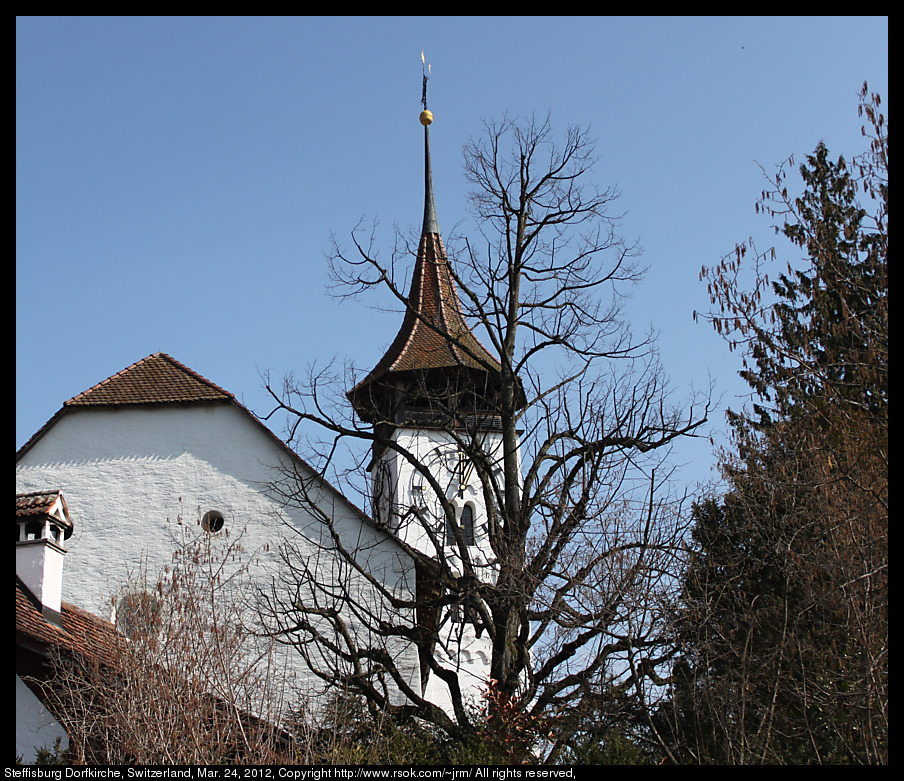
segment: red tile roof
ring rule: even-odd
[[[58,499],[62,501],[63,509],[68,513],[68,508],[60,490],[42,491],[20,494],[16,494],[16,518],[48,514],[53,508]]]
[[[113,406],[139,404],[205,402],[223,400],[232,400],[234,396],[166,354],[159,352],[137,362],[65,402],[63,406]]]
[[[459,299],[441,237],[437,234],[425,234],[421,240],[409,295],[410,306],[396,339],[372,374],[381,371],[402,371],[452,367],[464,367],[498,371],[500,367],[499,363],[476,338],[464,320]]]
[[[41,491],[28,493],[16,494],[16,523],[28,522],[32,519],[42,519],[49,516],[65,530],[67,539],[72,535],[73,527],[66,502],[61,490]],[[58,502],[60,507],[55,512]]]
[[[461,371],[497,374],[501,368],[499,362],[477,339],[467,324],[462,313],[460,301],[440,234],[424,233],[421,238],[408,298],[408,306],[400,329],[387,351],[371,372],[349,392],[348,396],[361,415],[371,403],[371,386],[395,373],[432,371]]]
[[[92,408],[189,403],[208,403],[231,402],[244,409],[230,392],[225,390],[165,353],[159,352],[142,359],[65,402],[62,408],[35,433],[16,454],[17,460],[23,456],[52,428],[62,415],[81,408]]]
[[[17,675],[25,675],[27,684],[31,686],[31,681],[42,681],[53,686],[53,668],[45,664],[52,652],[58,652],[61,656],[82,660],[89,660],[100,670],[115,670],[120,667],[129,641],[116,629],[115,625],[66,602],[62,603],[62,626],[56,626],[42,616],[36,599],[17,577],[16,582],[16,621]],[[276,750],[288,750],[292,748],[291,736],[286,731],[249,712],[237,710],[243,725],[265,730],[276,738]],[[40,684],[33,691],[58,720],[65,724],[65,716],[57,711],[57,703],[47,700],[46,693]],[[43,659],[45,666],[39,669],[23,667],[20,673],[18,648],[24,649],[23,657]],[[208,698],[214,709],[220,710],[224,701],[212,693]]]
[[[371,372],[346,394],[360,418],[373,424],[399,411],[391,409],[399,403],[397,390],[412,389],[411,381],[438,398],[465,393],[481,397],[483,405],[496,393],[502,369],[500,362],[481,344],[465,321],[452,271],[438,227],[434,203],[428,121],[425,125],[425,200],[424,221],[405,314],[401,328],[387,351]],[[523,393],[518,385],[518,404],[524,404]]]
[[[112,407],[128,405],[159,405],[177,403],[230,403],[250,419],[271,441],[291,458],[296,460],[315,473],[311,466],[268,428],[257,416],[245,407],[230,393],[165,353],[160,352],[144,358],[67,401],[16,453],[17,463],[51,430],[61,417],[84,409]],[[323,484],[343,497],[350,507],[367,523],[374,524],[367,514],[355,506],[324,478]]]
[[[61,626],[57,626],[42,615],[38,601],[17,576],[16,581],[16,622],[17,644],[25,644],[34,649],[42,649],[45,653],[53,648],[63,651],[76,652],[105,661],[113,658],[124,640],[113,624],[66,602],[62,603]]]

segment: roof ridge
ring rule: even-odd
[[[62,489],[52,489],[24,492],[17,491],[16,496],[16,510],[17,516],[32,514],[43,512],[46,507],[51,506],[60,498],[64,509],[68,515],[68,507],[62,491]]]
[[[17,499],[39,496],[50,495],[50,494],[57,495],[61,493],[62,489],[50,489],[46,490],[26,491],[25,492],[17,491],[16,496]]]

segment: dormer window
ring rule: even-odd
[[[62,547],[64,541],[72,535],[73,527],[65,501],[60,491],[41,491],[28,493],[16,494],[16,506],[17,542],[29,542],[46,540]]]
[[[59,545],[63,545],[65,534],[65,530],[60,526],[45,519],[42,521],[35,520],[24,523],[17,524],[17,541],[34,541],[44,539],[51,541]]]
[[[19,535],[17,539],[23,541],[37,540],[42,538],[43,528],[43,523],[40,521],[31,521],[27,523],[18,525]]]

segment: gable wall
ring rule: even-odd
[[[279,565],[277,553],[281,540],[292,540],[301,555],[315,556],[322,528],[304,509],[284,507],[266,494],[265,485],[275,477],[274,467],[289,460],[287,455],[246,413],[230,404],[81,409],[64,415],[17,463],[16,492],[62,488],[76,529],[67,543],[63,579],[63,599],[104,618],[111,618],[112,600],[129,578],[143,565],[151,579],[169,562],[181,533],[202,534],[197,524],[199,514],[214,509],[222,513],[231,539],[242,533],[241,544],[259,582],[266,583]],[[337,493],[325,489],[322,499],[350,539],[369,548],[373,572],[378,572],[398,590],[410,592],[406,562],[395,545],[364,524]],[[416,653],[412,654],[413,678],[417,676]]]

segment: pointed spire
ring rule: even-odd
[[[471,405],[481,396],[484,404],[494,391],[501,368],[499,361],[480,343],[466,322],[452,271],[439,230],[434,201],[429,133],[434,114],[427,109],[426,86],[429,71],[425,68],[420,119],[425,131],[425,201],[422,233],[412,275],[406,310],[400,329],[386,352],[371,372],[347,394],[358,414],[364,421],[375,422],[391,418],[399,404],[406,404],[405,397],[424,392],[471,397]]]
[[[476,338],[466,323],[437,222],[433,190],[428,126],[433,122],[432,112],[425,108],[419,117],[425,133],[425,201],[423,229],[413,271],[406,312],[400,329],[390,347],[369,375],[349,392],[349,397],[363,419],[374,419],[374,407],[380,407],[385,389],[395,385],[396,379],[410,373],[438,372],[434,377],[444,387],[452,387],[460,381],[450,379],[462,373],[493,374],[499,371],[499,363]]]

